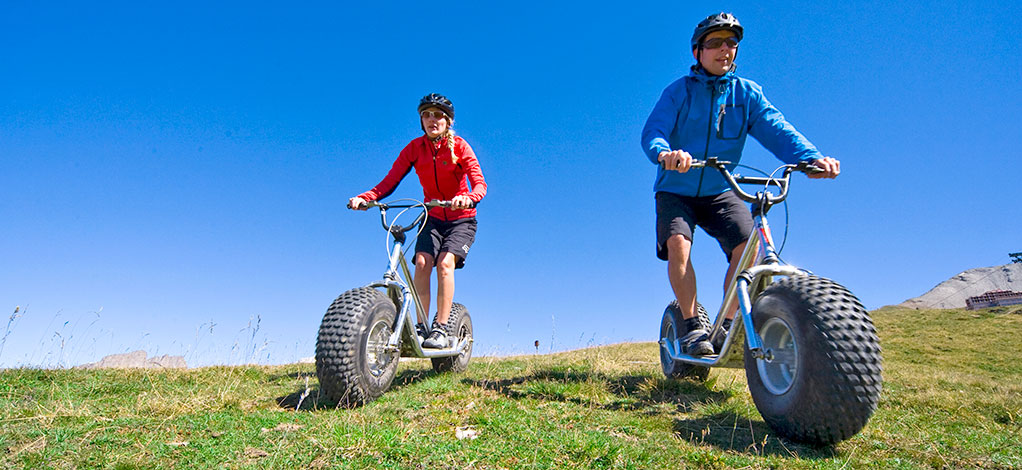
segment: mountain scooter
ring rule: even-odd
[[[711,158],[693,163],[692,168],[717,169],[740,199],[753,204],[754,228],[730,283],[715,321],[711,326],[705,309],[697,304],[697,316],[715,346],[720,345],[716,355],[693,356],[682,353],[680,339],[688,332],[675,300],[664,310],[660,330],[660,358],[663,371],[669,378],[690,377],[705,380],[711,367],[744,367],[750,392],[757,408],[766,422],[777,434],[793,440],[814,445],[830,445],[852,437],[864,427],[876,408],[882,386],[880,345],[872,320],[860,301],[845,287],[800,268],[782,263],[773,242],[766,215],[771,207],[785,200],[788,194],[790,175],[796,171],[808,174],[821,170],[808,163],[781,166],[771,175],[764,177],[746,177],[731,173],[736,164]],[[723,319],[737,304],[740,313],[727,332],[722,330]],[[742,189],[743,184],[761,186],[761,191],[751,194]]]
[[[466,308],[458,303],[453,303],[448,323],[448,346],[442,349],[423,348],[422,343],[428,332],[425,326],[428,318],[414,285],[403,250],[408,231],[421,231],[430,207],[451,207],[451,201],[435,201],[398,204],[369,201],[366,206],[379,208],[382,224],[392,242],[387,269],[382,279],[343,293],[330,305],[320,324],[316,349],[316,369],[321,391],[325,397],[344,407],[356,407],[368,403],[382,395],[390,386],[395,376],[399,357],[430,358],[435,372],[464,371],[471,357],[473,340],[471,318]],[[421,208],[422,212],[407,227],[396,224],[398,218],[412,208]],[[393,208],[404,209],[388,223],[386,212]],[[408,312],[413,305],[417,324]]]

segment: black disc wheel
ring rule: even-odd
[[[660,359],[663,372],[669,378],[675,379],[682,378],[692,378],[702,381],[708,377],[710,371],[708,367],[698,366],[679,361],[673,360],[668,353],[667,348],[676,353],[681,352],[681,345],[680,340],[688,331],[683,320],[683,317],[676,301],[672,301],[666,308],[663,314],[660,330],[660,339],[668,344],[660,346]],[[710,327],[707,311],[701,304],[697,302],[697,317],[701,328],[708,331]]]
[[[398,350],[387,350],[386,345],[394,329],[396,309],[394,304],[387,296],[375,289],[364,287],[350,290],[342,294],[334,301],[325,314],[320,327],[316,349],[316,368],[321,392],[325,397],[343,407],[354,407],[363,405],[382,395],[389,387],[395,375],[399,357]]]
[[[882,386],[881,351],[873,322],[859,300],[844,287],[830,280],[813,276],[792,276],[773,283],[756,299],[752,311],[754,327],[762,341],[764,358],[758,359],[745,347],[745,368],[751,395],[765,422],[781,436],[812,445],[830,445],[852,437],[864,427],[876,408]]]
[[[433,367],[436,372],[460,372],[466,369],[470,360],[472,351],[472,324],[470,316],[466,308],[461,304],[457,303],[453,303],[450,315],[448,319],[448,332],[449,338],[454,340],[455,345],[459,344],[462,340],[468,340],[468,344],[463,352],[456,356],[431,359]]]

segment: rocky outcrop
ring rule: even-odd
[[[949,308],[966,308],[966,298],[977,296],[990,291],[1004,290],[1009,291],[1022,291],[1022,263],[1014,263],[1000,266],[970,269],[955,276],[941,283],[923,295],[904,301],[900,306],[919,309],[926,308],[944,309]]]
[[[164,355],[151,358],[147,358],[147,353],[141,350],[137,350],[128,353],[108,355],[103,358],[98,362],[81,365],[77,368],[92,369],[119,368],[130,369],[134,368],[157,369],[182,369],[187,368],[186,362],[182,356],[176,356]]]

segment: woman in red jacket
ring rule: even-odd
[[[374,201],[391,194],[403,178],[414,168],[423,189],[424,201],[437,200],[452,200],[452,208],[433,207],[416,243],[414,283],[424,309],[428,312],[430,305],[430,283],[433,267],[436,266],[438,286],[436,314],[430,332],[422,346],[429,348],[447,348],[448,323],[454,292],[454,269],[463,267],[469,250],[474,241],[477,225],[474,206],[485,196],[487,187],[474,152],[467,142],[453,132],[454,107],[451,101],[442,95],[432,93],[422,98],[418,106],[421,127],[425,134],[411,141],[400,153],[386,177],[372,189],[349,200],[349,207],[364,210],[366,201]]]

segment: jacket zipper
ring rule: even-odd
[[[427,138],[433,158],[434,179],[438,193],[442,198],[446,199],[446,197],[443,193],[440,187],[438,178],[437,165],[437,157],[440,152],[440,148],[438,146],[434,151],[433,146],[433,142]],[[442,208],[444,215],[444,221],[447,221],[448,217],[447,210],[446,208]]]
[[[715,103],[716,87],[716,83],[712,81],[710,85],[711,89],[711,97],[709,111],[708,127],[706,145],[704,153],[704,159],[708,158],[710,140],[712,136],[713,122],[713,107]],[[700,176],[695,197],[700,197],[701,190],[701,186],[705,172],[705,168],[700,168]]]

